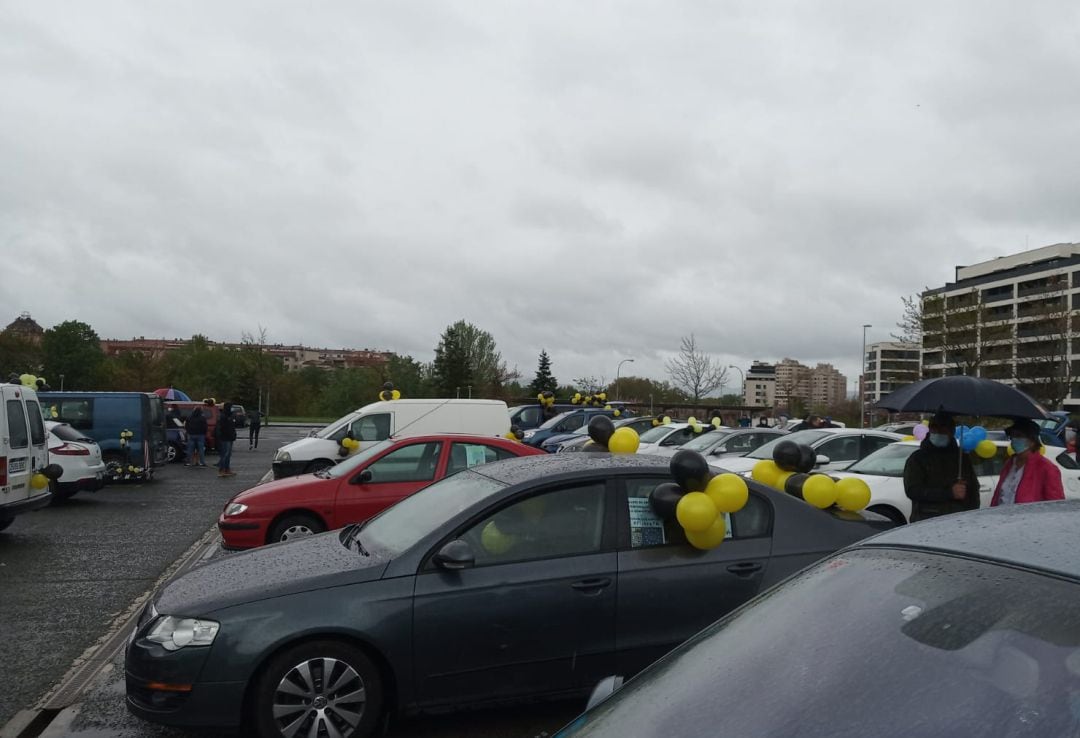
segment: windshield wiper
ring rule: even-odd
[[[330,478],[330,471],[327,467],[327,469],[321,469],[317,470],[313,473],[316,477],[323,478]]]
[[[365,549],[359,538],[359,534],[365,524],[362,523],[353,523],[346,526],[343,534],[343,538],[346,545],[355,543],[357,549],[363,556],[370,556],[369,552]]]

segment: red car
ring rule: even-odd
[[[518,442],[496,437],[464,435],[436,435],[387,440],[347,458],[336,466],[314,473],[280,479],[254,487],[235,496],[226,504],[218,524],[227,549],[245,549],[339,528],[351,523],[365,521],[393,504],[444,477],[468,468],[518,456],[547,455],[543,451]]]

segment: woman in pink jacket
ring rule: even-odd
[[[1014,454],[1005,462],[990,505],[994,506],[1064,499],[1061,475],[1056,465],[1040,453],[1039,426],[1032,420],[1017,420],[1006,431]]]

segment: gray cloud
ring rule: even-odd
[[[899,297],[951,279],[954,266],[1077,237],[1080,148],[1075,145],[1080,55],[1073,33],[1080,10],[1063,0],[1029,8],[1003,2],[891,6],[850,1],[827,4],[410,2],[303,8],[289,4],[8,4],[0,12],[0,250],[12,260],[0,299],[0,316],[29,310],[45,325],[78,316],[107,336],[207,334],[229,340],[262,324],[276,341],[386,348],[428,359],[443,327],[461,317],[492,331],[507,359],[529,377],[541,346],[551,352],[559,378],[613,374],[620,357],[635,356],[634,373],[663,377],[663,363],[689,331],[728,362],[793,357],[835,363],[851,377],[857,370],[862,323],[872,323],[871,340],[885,338],[899,314]]]

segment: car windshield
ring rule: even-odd
[[[1080,730],[1080,601],[1080,584],[1019,569],[922,552],[866,549],[842,555],[806,571],[730,617],[715,624],[634,679],[559,735],[598,736],[663,736],[706,735],[820,738],[936,736],[1076,736]]]
[[[763,445],[746,455],[748,458],[763,459],[772,459],[774,450],[776,445],[784,441],[791,441],[797,444],[803,444],[810,445],[830,434],[820,430],[802,430],[783,436],[777,438]]]
[[[645,443],[654,443],[662,440],[675,429],[670,425],[661,425],[649,429],[640,435],[640,442]]]
[[[561,413],[553,417],[539,426],[539,429],[544,430],[552,429],[562,420],[571,414],[577,411],[566,411],[568,412]]]
[[[359,535],[363,547],[368,550],[377,550],[392,557],[404,552],[424,538],[434,532],[463,510],[499,491],[508,485],[470,470],[457,473],[405,498],[368,522],[362,529]]]
[[[315,432],[312,437],[327,439],[334,435],[340,430],[349,426],[356,417],[355,415],[350,415],[342,422],[332,424],[324,427]]]
[[[714,430],[692,439],[681,446],[681,448],[700,452],[706,451],[714,446],[723,438],[731,434],[731,431],[716,431]]]
[[[324,471],[324,475],[335,479],[349,476],[359,467],[375,456],[393,445],[394,441],[387,440],[378,443],[366,449],[351,455],[336,465]]]
[[[915,445],[901,444],[890,444],[872,453],[847,469],[850,473],[894,477],[902,477],[907,460],[919,447]]]

